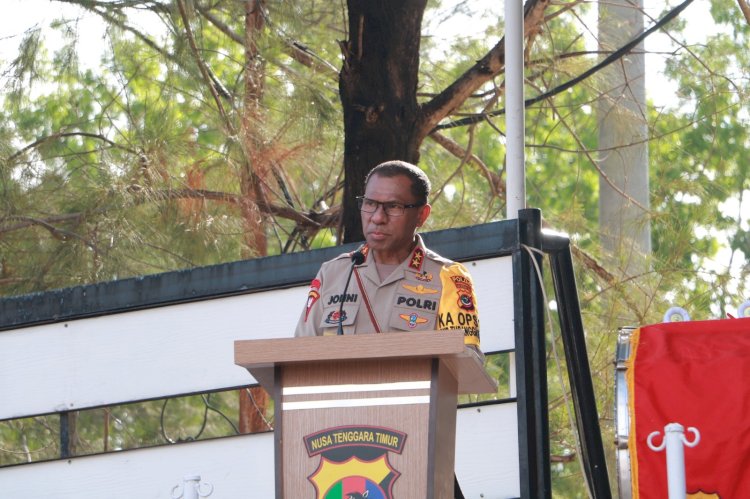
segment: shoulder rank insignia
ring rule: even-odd
[[[417,246],[413,252],[408,266],[412,269],[417,271],[417,272],[421,271],[424,259],[424,252],[421,247]]]

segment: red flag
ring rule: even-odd
[[[700,441],[696,447],[684,447],[687,494],[715,494],[722,498],[750,497],[750,318],[727,320],[675,322],[645,326],[635,331],[631,339],[631,356],[628,362],[628,382],[630,425],[629,446],[631,459],[633,498],[667,498],[666,451],[656,452],[647,447],[646,441],[650,433],[658,431],[661,435],[653,441],[658,445],[663,441],[665,424],[679,423],[686,429],[685,437],[691,442],[694,435],[686,430],[693,426],[700,432]]]

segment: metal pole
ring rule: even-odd
[[[610,487],[591,372],[588,358],[583,324],[574,271],[569,237],[550,234],[542,234],[542,249],[549,255],[552,278],[558,303],[558,314],[576,420],[577,429],[581,442],[581,463],[589,486],[590,496],[596,499],[608,499],[612,497]]]
[[[524,49],[523,45],[524,35],[523,0],[507,0],[505,4],[505,100],[506,122],[506,219],[517,219],[519,210],[526,209],[525,172],[524,146],[525,142],[524,69]]]
[[[548,394],[546,364],[546,348],[544,322],[544,304],[541,283],[537,278],[532,258],[541,266],[541,255],[530,255],[521,247],[541,248],[541,211],[534,209],[525,209],[518,212],[519,232],[519,248],[513,255],[515,337],[517,396],[517,407],[519,432],[520,496],[525,499],[551,499],[550,451],[548,411]]]
[[[70,421],[70,411],[65,411],[60,413],[59,417],[60,437],[60,458],[66,458],[71,457]]]
[[[686,495],[686,483],[683,445],[690,447],[696,446],[700,440],[700,433],[695,427],[689,427],[687,430],[693,432],[695,439],[691,442],[686,440],[684,434],[684,427],[678,423],[669,423],[664,428],[664,438],[661,445],[657,446],[653,443],[653,438],[659,435],[658,431],[652,432],[647,439],[647,444],[653,451],[662,451],[666,446],[667,475],[668,485],[668,495],[669,499],[684,499]]]

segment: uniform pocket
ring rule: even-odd
[[[347,304],[344,305],[343,310],[340,310],[340,305],[335,305],[324,307],[319,327],[323,330],[333,328],[334,330],[338,328],[340,321],[346,332],[353,328],[356,323],[356,319],[359,308],[357,304]]]
[[[395,302],[390,315],[389,324],[391,329],[410,331],[411,330],[432,330],[436,329],[436,314],[438,306],[438,302],[435,298],[424,296],[415,296],[407,294],[396,294],[395,298]]]

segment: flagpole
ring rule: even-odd
[[[686,428],[694,434],[694,438],[691,442],[685,438],[684,431],[684,427],[678,423],[669,423],[664,428],[664,435],[662,443],[658,446],[653,443],[654,438],[660,435],[659,431],[652,432],[647,438],[647,444],[649,448],[656,452],[666,449],[668,492],[668,499],[683,499],[686,495],[686,480],[684,451],[683,446],[694,447],[700,442],[700,433],[696,428],[692,427]]]
[[[506,141],[506,219],[519,219],[518,211],[526,207],[525,199],[524,140],[525,119],[524,114],[524,76],[523,41],[524,35],[523,12],[523,0],[507,0],[504,7],[505,18],[505,91]],[[510,353],[510,397],[516,397],[515,360],[515,355]]]
[[[524,49],[523,45],[524,33],[523,4],[522,0],[507,0],[505,4],[505,100],[506,122],[506,219],[518,219],[518,211],[526,207],[524,146],[525,142],[524,133],[525,129],[524,100]]]

